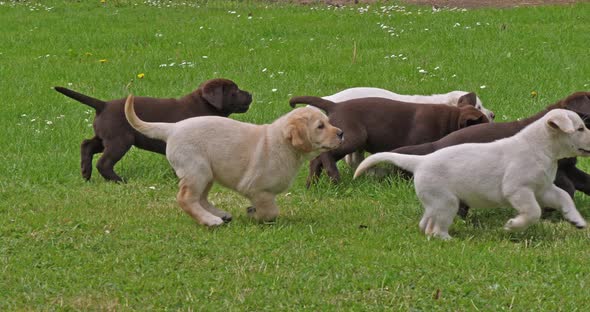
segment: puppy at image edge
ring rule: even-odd
[[[561,210],[564,218],[580,229],[588,226],[576,208],[573,201],[567,193],[553,184],[557,168],[557,160],[568,157],[590,156],[590,132],[576,113],[561,109],[555,109],[513,136],[490,143],[470,143],[448,147],[427,155],[408,155],[385,152],[372,155],[362,162],[355,173],[355,178],[371,167],[380,162],[389,162],[414,174],[414,182],[417,195],[425,210],[419,226],[424,233],[445,239],[451,239],[448,231],[461,202],[471,207],[489,208],[507,206],[511,206],[518,211],[518,215],[507,222],[504,227],[508,231],[523,230],[540,219],[542,207],[549,207]]]

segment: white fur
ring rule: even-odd
[[[377,97],[411,103],[428,104],[443,104],[457,107],[459,98],[469,93],[465,91],[453,91],[443,94],[421,95],[404,95],[395,93],[384,89],[369,87],[353,87],[322,98],[334,102],[341,102],[354,99],[370,97]],[[360,162],[364,159],[364,151],[358,151],[345,156],[345,161],[351,168],[356,168]],[[493,121],[494,116],[493,112],[483,107],[481,99],[477,96],[475,108],[484,113],[489,120]]]
[[[586,227],[586,222],[578,212],[573,201],[566,192],[553,184],[557,168],[557,160],[568,157],[581,156],[588,156],[590,152],[590,133],[579,116],[569,110],[557,109],[549,112],[544,117],[530,125],[514,136],[489,143],[474,143],[451,146],[423,156],[388,153],[377,153],[369,157],[361,163],[355,173],[355,178],[378,162],[387,161],[413,173],[416,193],[426,211],[420,223],[420,228],[425,234],[437,236],[446,239],[450,238],[448,231],[461,202],[471,207],[492,207],[511,206],[518,211],[518,215],[507,222],[504,228],[508,230],[522,230],[539,220],[542,206],[560,209],[567,220],[579,228]]]
[[[265,125],[254,125],[222,117],[208,116],[191,118],[175,123],[150,123],[139,120],[133,108],[133,97],[129,96],[125,105],[125,113],[128,121],[138,131],[150,137],[167,141],[166,156],[180,180],[177,199],[181,207],[199,223],[209,226],[216,226],[232,219],[230,214],[215,207],[206,199],[214,181],[238,192],[250,200],[254,208],[247,211],[249,215],[260,221],[268,221],[277,217],[279,212],[275,202],[276,195],[284,191],[289,187],[301,164],[305,161],[340,145],[342,141],[342,131],[329,124],[327,116],[317,108],[298,108],[281,117],[271,124]]]

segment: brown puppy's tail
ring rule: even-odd
[[[137,115],[134,109],[134,95],[129,95],[125,103],[125,115],[127,120],[132,127],[139,132],[146,136],[154,139],[158,139],[163,141],[167,141],[167,139],[172,132],[174,128],[175,123],[150,122],[146,122],[140,119]]]
[[[66,96],[76,100],[93,108],[96,110],[97,114],[103,111],[106,105],[106,102],[77,92],[63,87],[57,86],[53,88],[58,92],[62,93]]]
[[[424,155],[432,153],[436,151],[437,149],[433,143],[431,142],[421,144],[417,145],[405,146],[395,149],[391,152],[395,153],[413,155]]]
[[[303,104],[307,104],[318,108],[323,110],[328,114],[330,114],[332,108],[334,107],[335,103],[331,101],[323,99],[323,98],[312,96],[295,96],[297,97],[292,97],[289,102],[290,106],[294,108],[296,104],[302,103]]]

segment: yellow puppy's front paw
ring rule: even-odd
[[[225,223],[223,219],[215,216],[211,216],[213,217],[205,218],[207,219],[201,221],[201,225],[202,224],[209,227],[214,227],[219,226]]]

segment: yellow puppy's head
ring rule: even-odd
[[[293,110],[287,117],[287,125],[284,132],[286,138],[291,144],[295,148],[302,153],[308,154],[312,153],[317,154],[336,148],[343,142],[343,131],[329,123],[328,117],[318,109],[311,107],[305,107]]]

